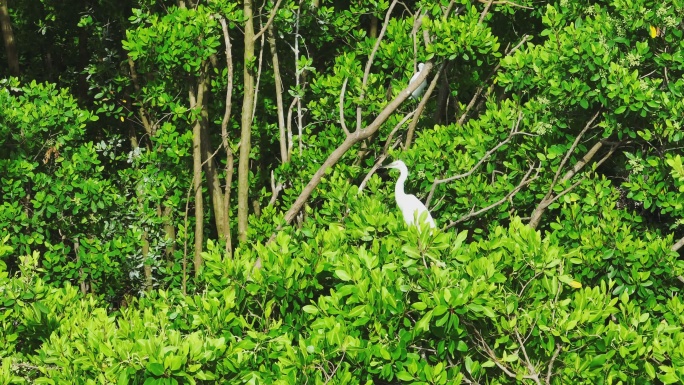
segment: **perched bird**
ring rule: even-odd
[[[396,169],[400,171],[400,175],[397,181],[395,189],[395,197],[397,204],[402,212],[403,218],[407,225],[414,225],[414,218],[420,218],[423,213],[427,213],[426,221],[432,229],[436,227],[435,223],[426,206],[417,198],[411,194],[406,194],[404,191],[404,185],[408,175],[408,171],[407,167],[403,161],[397,160],[383,167],[388,168]]]
[[[427,81],[423,80],[421,84],[415,89],[409,97],[411,99],[412,99],[416,100],[422,96],[427,85]],[[415,82],[419,76],[424,67],[424,63],[418,63],[417,68],[418,66],[418,71],[413,75],[409,82],[409,85]]]

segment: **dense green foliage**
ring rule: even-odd
[[[252,20],[236,1],[76,1],[69,6],[55,0],[9,2],[22,74],[0,80],[0,383],[85,383],[464,384],[684,384],[684,262],[678,253],[684,241],[684,174],[682,116],[684,112],[684,1],[515,1],[256,1]],[[285,215],[321,166],[359,130],[372,126],[406,87],[418,62],[430,63],[434,92],[400,104],[368,139],[344,151],[315,186],[293,225]],[[427,203],[440,229],[406,227],[393,199],[393,174],[373,173],[375,162],[400,157],[412,172],[406,189]],[[245,239],[237,231],[237,153],[249,149],[249,219]],[[242,62],[246,22],[254,23],[256,59]],[[257,78],[256,106],[240,109],[248,73]],[[240,138],[241,119],[252,112],[251,146],[246,148]],[[278,99],[276,85],[283,86],[283,105]],[[202,185],[197,201],[194,180]],[[193,243],[202,250],[193,260]]]

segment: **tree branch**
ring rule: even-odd
[[[468,104],[465,110],[457,122],[459,125],[463,125],[468,114],[475,105],[482,93],[485,88],[484,86],[479,86],[476,91],[471,100]],[[504,57],[509,56],[523,45],[530,37],[529,35],[525,35],[519,43],[514,47],[505,53]],[[489,75],[485,81],[486,85],[492,77],[497,73],[501,65],[501,60],[492,71]]]
[[[431,94],[435,88],[440,76],[443,71],[445,67],[447,62],[445,60],[440,66],[440,67],[425,93],[422,97],[416,109],[416,113],[411,123],[408,128],[404,146],[404,149],[407,149],[411,146],[413,137],[418,121]]]
[[[351,135],[346,125],[344,115],[344,96],[345,94],[348,81],[348,77],[347,79],[346,77],[342,85],[342,89],[340,95],[339,103],[339,107],[340,123],[343,130],[347,136]]]
[[[519,113],[518,118],[507,138],[488,151],[468,172],[461,174],[442,179],[436,179],[433,183],[425,203],[428,208],[431,200],[438,185],[451,182],[457,180],[467,177],[474,173],[489,157],[501,147],[510,141],[514,136],[522,134],[525,135],[531,135],[526,133],[520,132],[517,130],[522,119],[522,113]]]
[[[482,12],[478,21],[478,24],[482,23],[488,12],[492,4],[493,0],[484,0],[487,1],[484,9]],[[480,1],[483,2],[485,1]]]
[[[533,178],[528,179],[531,173],[535,168],[533,164],[524,176],[519,184],[504,197],[498,201],[488,206],[477,211],[474,211],[474,206],[470,213],[454,221],[451,221],[447,228],[448,229],[454,226],[459,223],[463,222],[471,218],[475,217],[496,207],[502,204],[507,200],[511,199],[518,192],[524,187],[533,181],[537,179],[540,170],[537,167],[537,172]]]
[[[357,131],[361,130],[361,122],[362,108],[361,103],[365,97],[365,90],[370,72],[371,67],[375,56],[380,46],[380,44],[386,32],[390,19],[391,13],[396,4],[397,4],[398,0],[393,0],[389,7],[387,12],[379,35],[372,50],[368,60],[364,71],[364,75],[362,79],[362,83],[361,92],[359,100],[359,104],[356,109],[357,115]]]
[[[539,374],[534,366],[531,361],[526,351],[524,344],[524,342],[520,336],[517,326],[514,329],[516,338],[523,353],[524,360],[530,374],[530,377],[536,384],[541,385],[541,382],[539,378]]]
[[[548,365],[546,379],[546,383],[550,385],[551,384],[551,380],[553,368],[555,361],[559,355],[559,354],[562,349],[562,345],[557,345],[553,355],[550,360]]]
[[[271,13],[268,20],[267,21],[266,25],[253,37],[253,41],[256,41],[260,36],[266,32],[272,23],[279,7],[281,2],[281,0],[277,0],[276,4],[274,6],[271,11]]]
[[[593,123],[600,114],[600,110],[595,113],[575,139],[573,143],[567,151],[564,157],[559,165],[552,181],[546,194],[537,206],[530,217],[529,226],[533,228],[537,227],[546,208],[559,197],[552,197],[554,189],[558,181],[559,176],[567,162],[579,143],[584,134],[592,127]],[[571,178],[587,163],[591,160],[591,159],[602,146],[602,142],[600,140],[574,167],[565,174],[561,182],[565,182]],[[578,183],[570,187],[574,188]],[[570,190],[566,189],[563,194]],[[612,154],[613,149],[609,154]]]
[[[392,140],[394,135],[406,122],[409,119],[415,114],[415,110],[405,116],[393,129],[390,133],[387,138],[381,155],[376,161],[374,165],[364,178],[360,185],[357,194],[361,194],[371,176],[372,176],[389,154],[390,144]],[[401,143],[401,139],[397,139],[391,146],[391,150],[395,148]]]
[[[534,9],[534,8],[517,4],[510,1],[504,0],[500,0],[498,1],[491,1],[490,0],[491,4],[500,5],[510,5],[516,7],[527,9]],[[489,0],[477,0],[481,3],[485,3]]]
[[[276,232],[282,230],[283,226],[290,223],[300,211],[305,203],[311,195],[325,174],[328,168],[333,167],[352,146],[374,134],[389,117],[400,106],[428,75],[434,66],[432,62],[428,61],[415,82],[408,84],[406,88],[399,93],[380,113],[373,122],[363,129],[357,130],[349,135],[345,139],[328,157],[315,173],[287,212],[284,217],[284,223],[278,226]],[[276,233],[273,233],[268,242],[270,243],[275,237]]]

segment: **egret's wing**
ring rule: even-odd
[[[415,223],[414,214],[416,218],[421,218],[422,214],[427,212],[426,222],[428,222],[431,227],[435,227],[434,221],[425,205],[417,198],[413,195],[406,195],[402,201],[398,203],[402,212],[405,222],[410,225]]]

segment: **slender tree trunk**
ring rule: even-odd
[[[372,135],[372,136],[362,142],[359,149],[358,153],[357,158],[354,163],[355,166],[363,166],[363,162],[369,153],[369,148],[371,144],[374,140],[376,135]],[[378,39],[378,27],[379,19],[375,16],[371,14],[371,22],[369,32],[369,37],[372,39]]]
[[[196,278],[199,274],[202,263],[202,259],[201,255],[203,244],[203,207],[202,184],[202,127],[201,118],[196,120],[193,126],[193,187],[195,191],[195,230],[194,261],[195,274]],[[189,92],[190,104],[193,109],[203,104],[203,100],[205,83],[204,74],[201,74],[197,86],[191,85]]]
[[[144,290],[147,292],[152,289],[152,284],[153,280],[152,275],[152,270],[151,266],[147,262],[149,254],[149,246],[150,248],[149,239],[149,235],[147,230],[144,230],[142,237],[142,255],[144,271],[145,282],[144,283]]]
[[[281,156],[281,161],[283,164],[289,162],[286,131],[282,93],[283,93],[282,86],[282,80],[279,68],[279,62],[274,31],[273,22],[268,27],[268,40],[272,57],[272,62],[274,73],[276,93],[277,112],[278,118],[279,136],[279,140]]]
[[[88,285],[84,273],[83,267],[79,265],[79,284],[81,291],[83,295],[87,294],[88,290]],[[81,265],[80,264],[80,258],[79,254],[80,250],[80,242],[77,236],[74,240],[74,250],[76,257],[77,264]]]
[[[435,110],[433,117],[433,121],[437,124],[448,124],[447,119],[448,115],[447,108],[450,96],[450,86],[448,78],[448,73],[449,65],[447,64],[444,69],[443,77],[440,80],[440,85],[437,98],[437,107]]]
[[[240,149],[238,169],[238,234],[240,241],[246,241],[247,237],[248,220],[249,180],[249,157],[251,149],[251,136],[252,114],[254,101],[255,83],[253,67],[254,53],[254,41],[253,8],[252,0],[244,0],[244,17],[245,21],[244,34],[244,91],[241,121],[241,134]]]
[[[141,121],[146,132],[150,137],[156,135],[156,130],[151,126],[149,119],[145,110],[141,102],[138,111],[138,115]],[[136,92],[139,93],[141,88],[138,74],[135,67],[135,63],[129,55],[128,60],[129,71],[132,83]]]
[[[369,35],[372,38],[377,38],[378,34],[378,28],[379,20],[375,15],[371,15],[371,21]]]
[[[3,39],[7,58],[10,75],[15,76],[19,76],[20,74],[19,59],[9,13],[7,2],[7,0],[0,0],[0,27],[2,30]]]
[[[226,217],[225,248],[227,257],[232,257],[232,240],[230,224],[230,198],[232,187],[232,180],[234,172],[234,155],[230,145],[227,127],[230,120],[232,108],[232,94],[234,79],[232,52],[232,48],[226,20],[221,17],[220,22],[222,26],[226,48],[227,84],[224,115],[221,125],[221,134],[222,142],[226,155],[226,176],[223,207]]]
[[[78,78],[78,97],[82,100],[87,100],[88,88],[88,84],[87,75],[85,71],[89,63],[88,38],[89,33],[83,26],[78,33],[78,69],[79,73]],[[87,3],[85,7],[89,7]]]
[[[205,176],[206,176],[213,209],[216,228],[219,238],[224,238],[227,231],[227,215],[224,209],[224,198],[219,177],[218,167],[212,158],[213,154],[209,146],[208,114],[206,100],[201,107],[202,108],[200,122],[202,137],[201,137]]]
[[[175,228],[173,223],[172,214],[172,210],[171,206],[166,206],[162,208],[162,205],[157,205],[157,212],[158,216],[162,218],[163,222],[163,226],[165,235],[165,258],[167,266],[169,269],[173,267],[176,242],[176,235]]]

